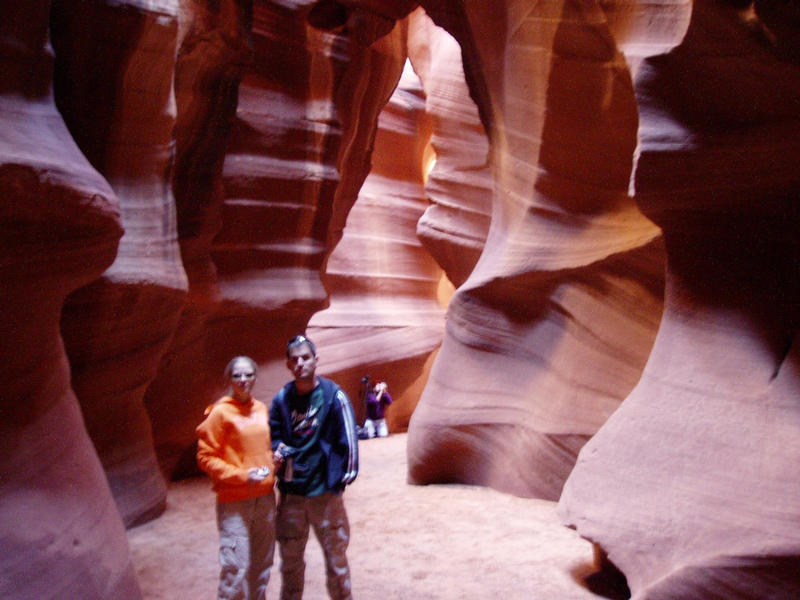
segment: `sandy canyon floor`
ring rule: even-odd
[[[456,600],[494,597],[498,600],[579,600],[621,597],[602,590],[594,572],[592,546],[559,523],[554,502],[512,497],[487,488],[457,485],[412,486],[406,483],[406,435],[396,434],[386,438],[361,441],[361,468],[358,480],[344,492],[351,526],[351,542],[348,554],[352,574],[354,597],[358,600]],[[195,478],[170,484],[167,510],[159,519],[131,529],[127,534],[145,600],[212,600],[216,599],[218,540],[214,512],[214,497],[207,478]],[[306,552],[306,600],[326,599],[322,553],[312,533]],[[280,584],[278,552],[266,599],[278,600]]]

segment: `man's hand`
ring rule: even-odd
[[[286,459],[290,454],[290,447],[281,441],[278,446],[273,453],[273,459],[275,464],[276,470],[280,471],[281,466],[282,466]]]

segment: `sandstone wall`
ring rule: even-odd
[[[557,496],[579,448],[613,411],[614,415],[585,448],[561,500],[562,515],[625,572],[635,598],[789,598],[797,595],[795,491],[789,466],[797,456],[795,407],[790,400],[797,392],[796,338],[798,321],[796,173],[798,32],[795,8],[779,3],[670,5],[504,5],[427,2],[425,8],[461,41],[468,81],[490,135],[496,188],[491,225],[482,256],[449,307],[447,336],[411,425],[408,446],[412,481],[476,481],[524,493]],[[668,272],[664,319],[659,322],[660,243],[636,244],[654,230],[625,195],[631,164],[640,153],[634,187],[638,206],[663,230]],[[604,359],[623,360],[619,347],[599,358],[585,352],[614,330],[614,342],[631,341],[637,327],[647,343],[627,344],[629,373]],[[530,381],[529,394],[546,399],[540,404],[516,399],[503,436],[490,434],[505,405],[486,398],[511,398]],[[644,375],[618,410],[602,413],[603,398],[619,403],[636,383],[646,359]],[[452,391],[453,381],[479,390],[471,396]],[[605,284],[615,262],[625,277]],[[567,303],[577,297],[574,287],[596,302]],[[608,319],[611,304],[623,313],[622,319]],[[657,325],[660,334],[649,354]],[[637,75],[635,89],[626,73]]]
[[[387,413],[388,428],[394,432],[405,430],[427,376],[428,362],[440,342],[444,326],[444,310],[437,297],[443,273],[416,237],[417,222],[427,207],[424,184],[427,167],[433,158],[430,153],[431,124],[425,109],[425,98],[419,79],[406,60],[404,71],[392,96],[380,114],[369,174],[348,217],[343,236],[327,263],[325,280],[330,293],[330,306],[312,317],[307,331],[323,350],[320,363],[351,396],[359,423],[366,418],[362,377],[370,377],[370,385],[386,380],[394,404]]]
[[[467,80],[489,136],[493,189],[491,220],[482,253],[448,307],[446,336],[409,430],[409,469],[412,482],[459,481],[486,484],[517,494],[556,499],[582,445],[594,434],[636,383],[650,350],[661,313],[663,254],[659,229],[639,212],[628,191],[638,126],[637,109],[627,63],[613,36],[623,19],[610,19],[601,7],[565,3],[492,5],[476,2],[457,8],[448,3],[422,3],[433,19],[450,30],[462,46]]]
[[[641,116],[641,154],[635,174],[636,198],[645,213],[663,228],[668,259],[664,317],[644,374],[628,398],[583,450],[560,499],[562,519],[597,544],[625,574],[635,599],[746,598],[796,598],[800,592],[799,570],[798,483],[794,473],[800,450],[797,331],[800,320],[798,188],[800,68],[796,53],[800,29],[785,30],[792,17],[777,4],[756,3],[756,12],[738,9],[734,3],[696,1],[687,34],[675,51],[644,61],[635,85]]]
[[[431,120],[432,134],[430,144],[436,161],[428,172],[425,188],[430,204],[420,219],[417,228],[419,239],[443,269],[454,286],[464,283],[480,257],[490,225],[493,186],[488,139],[477,108],[471,97],[465,78],[458,42],[448,33],[434,24],[421,8],[410,15],[409,56],[422,81],[426,102],[426,112]]]
[[[178,59],[178,118],[179,226],[183,256],[190,266],[188,303],[175,337],[146,396],[160,465],[171,477],[194,473],[194,430],[206,405],[223,392],[222,370],[231,357],[240,353],[252,356],[261,365],[254,395],[266,403],[289,376],[284,364],[285,341],[304,330],[311,316],[329,303],[323,272],[329,255],[342,236],[346,218],[367,175],[378,115],[400,78],[405,54],[404,29],[390,21],[368,15],[354,15],[349,22],[323,22],[324,28],[311,27],[308,21],[314,2],[261,2],[252,4],[252,12],[235,10],[237,4],[223,4],[217,11],[186,14],[186,34]],[[337,350],[322,339],[320,369],[324,375],[336,370]],[[347,392],[357,395],[357,383]]]
[[[124,521],[129,525],[163,511],[167,490],[155,459],[150,423],[142,398],[174,333],[186,291],[186,279],[178,250],[175,208],[170,182],[172,165],[175,107],[172,83],[177,35],[177,2],[92,2],[57,0],[52,4],[51,35],[55,52],[55,93],[57,106],[81,151],[110,184],[120,202],[122,226],[125,230],[114,262],[98,280],[72,293],[65,303],[60,326],[72,369],[72,386],[79,400],[89,433],[101,459]]]
[[[52,94],[53,56],[48,37],[50,2],[32,1],[5,6],[0,26],[0,245],[0,345],[4,386],[0,398],[0,433],[3,448],[0,457],[0,553],[3,558],[0,597],[20,599],[77,598],[134,600],[141,597],[131,563],[124,529],[70,383],[70,369],[59,330],[59,318],[66,295],[97,277],[113,262],[122,232],[119,200],[111,186],[86,159],[73,140],[57,108]]]

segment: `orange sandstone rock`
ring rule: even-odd
[[[122,232],[118,199],[104,178],[89,164],[71,137],[55,105],[52,93],[53,54],[48,41],[50,2],[32,0],[5,6],[0,24],[0,239],[0,347],[3,388],[0,394],[0,554],[3,558],[3,573],[0,579],[0,597],[22,599],[76,598],[138,600],[141,596],[131,563],[124,528],[70,384],[70,371],[59,329],[61,306],[67,294],[99,276],[113,261]]]
[[[409,430],[409,473],[413,482],[458,481],[490,485],[515,494],[557,499],[582,445],[596,432],[635,384],[647,359],[661,313],[663,257],[659,229],[639,212],[628,191],[637,133],[637,109],[627,64],[613,37],[612,23],[599,6],[545,3],[515,7],[483,3],[465,5],[460,14],[441,3],[422,3],[434,20],[448,28],[461,44],[467,81],[489,135],[493,190],[491,221],[480,257],[448,307],[446,336]]]
[[[444,330],[444,310],[437,297],[443,273],[416,237],[417,223],[428,205],[425,197],[424,180],[428,162],[431,125],[425,110],[425,99],[420,81],[406,61],[405,68],[395,91],[379,117],[370,171],[348,216],[342,239],[333,251],[327,264],[325,280],[331,295],[330,307],[314,315],[309,324],[309,333],[321,348],[320,369],[332,375],[350,394],[359,422],[366,418],[361,377],[369,376],[373,385],[378,381],[387,381],[394,402],[386,414],[390,431],[405,431],[427,375],[431,355],[438,347]]]
[[[51,30],[55,52],[55,98],[60,111],[82,152],[108,181],[119,200],[123,233],[115,260],[99,279],[70,294],[62,314],[62,330],[72,373],[72,385],[80,402],[88,430],[99,454],[124,521],[129,525],[159,513],[165,508],[166,488],[154,454],[150,421],[142,400],[174,333],[185,297],[187,283],[178,248],[174,198],[170,186],[175,115],[173,85],[177,28],[176,2],[62,2],[54,2]]]
[[[770,32],[768,20],[757,20],[763,6],[757,2],[751,15],[734,4],[696,1],[686,36],[672,52],[643,61],[635,84],[641,115],[641,153],[635,173],[636,198],[643,211],[663,228],[668,260],[664,317],[643,377],[622,405],[581,452],[559,503],[563,520],[600,547],[626,576],[634,599],[759,598],[791,599],[800,594],[797,461],[800,454],[800,409],[796,401],[800,384],[797,339],[800,310],[797,267],[800,263],[797,159],[800,154],[800,120],[796,109],[800,91],[800,63],[786,54],[789,30]]]

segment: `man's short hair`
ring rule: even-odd
[[[302,334],[299,334],[290,339],[287,344],[286,351],[286,355],[288,359],[290,355],[290,351],[294,348],[304,344],[307,344],[310,349],[313,356],[316,356],[316,349],[314,344],[309,338]]]

